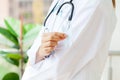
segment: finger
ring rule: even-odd
[[[55,50],[54,49],[54,47],[46,47],[48,48],[44,48],[45,53],[43,54],[48,55],[52,52],[51,51]]]
[[[50,41],[42,44],[43,48],[49,47],[53,47],[57,46],[58,43],[56,42]]]
[[[44,37],[53,36],[57,36],[63,38],[65,38],[67,35],[65,33],[55,32],[51,32],[47,33],[43,33],[42,37],[43,36]]]
[[[53,32],[51,33],[47,34],[49,33],[44,33],[43,37],[42,35],[42,41],[41,39],[42,43],[44,42],[53,41],[57,41],[57,42],[66,38],[66,35],[62,33],[57,32]]]
[[[50,36],[46,37],[43,37],[41,41],[44,43],[45,42],[54,41],[55,42],[59,42],[57,41],[63,40],[63,38],[61,39],[61,37],[57,36]]]
[[[57,32],[53,32],[52,34],[53,36],[57,36],[61,38],[62,39],[68,36],[64,33]]]

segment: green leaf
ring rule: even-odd
[[[1,56],[5,57],[7,53],[8,54],[9,53],[2,51],[0,51],[0,56]]]
[[[23,44],[24,50],[25,52],[32,44],[34,40],[37,36],[40,31],[41,27],[39,24],[37,27],[36,25],[36,27],[32,29],[24,35],[23,42],[24,46]]]
[[[19,77],[20,76],[16,73],[13,72],[6,74],[3,78],[2,80],[20,80]]]
[[[20,60],[22,58],[20,54],[16,53],[18,54],[12,53],[11,54],[7,54],[6,57],[17,60]]]
[[[19,46],[17,45],[13,45],[12,48],[19,49],[20,49],[20,44]]]
[[[19,53],[12,53],[8,52],[0,51],[0,56],[1,56],[7,61],[12,64],[16,66],[19,66],[19,62],[22,57],[21,56]]]
[[[22,58],[20,53],[14,53],[8,52],[0,51],[0,56],[7,57],[13,59],[20,60]]]
[[[18,37],[18,36],[17,32],[14,31],[19,30],[18,29],[18,28],[15,30],[14,29],[16,28],[14,27],[16,23],[15,20],[11,19],[13,18],[9,18],[4,20],[6,26],[10,32],[12,34],[17,37]],[[16,26],[19,27],[19,26],[20,25]]]
[[[24,63],[27,63],[28,61],[28,57],[25,53],[24,58]]]
[[[31,30],[32,29],[36,27],[36,25],[34,24],[25,24],[24,27],[24,34],[25,34]]]
[[[4,57],[5,60],[14,65],[18,67],[19,67],[19,60],[13,59],[12,58]]]
[[[18,40],[14,35],[10,33],[7,29],[0,27],[0,34],[1,34],[5,37],[12,42],[17,46],[19,45]]]

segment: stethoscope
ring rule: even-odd
[[[71,12],[68,18],[68,21],[71,22],[73,18],[74,8],[73,0],[72,0],[65,2],[59,7],[57,12],[56,15],[57,16],[58,16],[60,12],[65,5],[70,5],[71,7]],[[51,15],[54,11],[56,7],[57,6],[59,1],[58,1],[51,11],[49,13],[46,18],[44,22],[44,32],[49,32],[48,26],[47,28],[46,26],[47,21]]]
[[[57,17],[58,15],[62,9],[65,5],[70,5],[71,7],[71,12],[68,18],[68,21],[71,22],[73,18],[74,8],[73,0],[69,0],[71,1],[65,2],[59,7],[57,12],[56,15]],[[48,26],[47,28],[46,26],[47,21],[51,15],[54,11],[59,1],[58,1],[51,11],[50,12],[46,18],[44,22],[44,32],[49,32]],[[55,51],[53,50],[50,55],[44,57],[47,58],[51,55],[55,53]]]

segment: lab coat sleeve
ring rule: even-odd
[[[27,52],[27,54],[29,58],[29,66],[33,66],[33,68],[35,64],[37,67],[38,64],[36,63],[35,62],[36,58],[36,54],[41,44],[41,38],[43,31],[44,27],[42,27],[37,37],[34,41],[32,46]],[[40,63],[42,64],[42,60],[41,62],[40,61],[39,64],[40,66]]]
[[[58,57],[58,61],[57,72],[56,70],[58,76],[56,77],[60,78],[61,76],[59,75],[63,75],[64,77],[61,78],[61,79],[65,77],[65,72],[66,73],[71,73],[69,74],[76,73],[79,71],[93,59],[101,49],[111,36],[114,29],[114,25],[110,25],[108,24],[116,21],[112,20],[113,16],[114,15],[108,14],[110,12],[111,14],[112,9],[109,5],[102,3],[97,2],[90,5],[84,5],[86,6],[85,9],[83,9],[77,10],[79,11],[75,13],[74,16],[73,20],[71,24],[72,25],[67,34],[68,36],[68,43],[64,43],[68,46],[64,49],[63,48],[63,52],[54,54]],[[64,63],[64,64],[62,67],[61,65]],[[72,73],[69,72],[72,71]],[[90,2],[92,2],[91,0]],[[78,7],[77,9],[79,9]],[[107,48],[106,50],[108,50]],[[69,64],[69,68],[68,66]]]

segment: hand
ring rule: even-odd
[[[50,55],[51,51],[53,51],[56,46],[57,46],[58,42],[65,39],[66,37],[67,36],[63,33],[55,32],[51,32],[49,33],[43,33],[41,43],[41,45],[37,53],[36,60],[36,62],[38,62],[43,59],[43,57]]]

